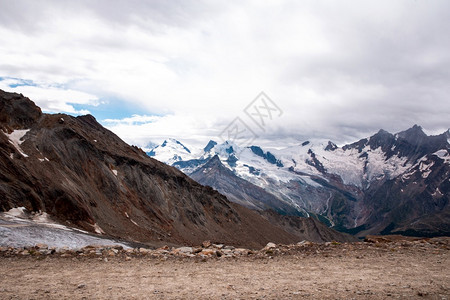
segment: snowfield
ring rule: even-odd
[[[14,208],[7,212],[0,213],[0,247],[31,247],[37,244],[45,244],[50,247],[61,248],[78,249],[90,245],[119,245],[125,248],[130,248],[128,245],[111,239],[97,237],[81,230],[72,228],[53,222],[47,214],[43,213],[32,215],[28,215],[23,207]]]
[[[403,174],[413,166],[407,162],[407,158],[394,155],[388,159],[380,147],[372,150],[368,144],[360,151],[354,148],[347,149],[339,148],[332,150],[325,150],[329,141],[307,141],[296,146],[292,146],[282,149],[277,148],[259,149],[266,156],[272,155],[277,162],[269,161],[266,157],[256,154],[250,147],[240,147],[229,141],[221,144],[216,144],[207,151],[196,149],[188,152],[181,142],[169,139],[164,144],[153,149],[153,157],[170,165],[177,161],[183,161],[191,159],[207,160],[217,154],[223,164],[240,177],[254,184],[263,188],[268,185],[267,179],[280,183],[295,180],[316,187],[321,187],[318,183],[312,180],[310,176],[317,176],[325,180],[324,174],[315,167],[314,157],[320,163],[328,174],[334,174],[340,176],[346,185],[353,185],[363,189],[368,187],[372,181],[386,177],[391,179]],[[187,174],[192,173],[196,168],[189,167],[185,169],[181,168]],[[439,151],[435,154],[444,159],[450,159]],[[290,170],[304,174],[298,175]]]

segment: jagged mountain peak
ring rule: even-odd
[[[385,135],[392,135],[391,133],[383,129],[381,129],[374,135],[382,135],[380,136]]]
[[[205,167],[218,166],[223,166],[223,165],[218,155],[217,154],[215,155],[204,165]]]
[[[215,155],[220,155],[218,156],[222,159],[226,159],[231,157],[232,160],[237,159],[238,159],[239,154],[243,148],[239,147],[236,143],[227,140],[220,144],[216,142],[211,140],[203,150],[204,150],[202,156],[203,159],[209,158]]]
[[[165,162],[167,164],[171,165],[175,162],[185,160],[192,159],[193,157],[191,150],[179,141],[173,138],[166,138],[162,144],[152,148],[151,150],[147,152],[148,156],[154,157],[161,161]]]
[[[398,137],[401,138],[411,141],[418,141],[419,139],[423,139],[427,137],[427,136],[424,132],[421,126],[420,126],[416,124],[414,126],[404,131],[402,131],[398,133],[397,134]]]
[[[165,147],[169,146],[177,148],[181,148],[182,149],[188,153],[191,153],[191,151],[183,144],[179,141],[173,138],[169,138],[165,140],[164,141],[161,145],[161,147]]]
[[[387,131],[382,129],[381,128],[378,132],[369,138],[368,143],[373,151],[375,149],[381,147],[384,152],[386,153],[391,152],[392,147],[395,142],[395,136]]]
[[[203,166],[193,173],[198,172],[199,172],[200,169],[205,174],[202,174],[208,176],[212,175],[209,173],[214,172],[219,172],[224,173],[229,175],[234,173],[233,172],[233,171],[226,167],[217,154],[213,156],[203,165]]]
[[[209,152],[213,147],[217,145],[217,142],[213,141],[214,140],[210,140],[206,146],[204,147],[203,151],[205,152]]]
[[[448,143],[446,134],[442,134],[434,136],[425,134],[422,127],[415,125],[410,128],[395,135],[396,139],[395,143],[396,145],[396,150],[400,156],[408,157],[408,160],[412,162],[417,160],[421,158],[427,154],[433,153],[441,149],[445,149]]]
[[[336,144],[330,141],[328,141],[328,143],[324,150],[327,151],[333,151],[337,149],[339,147]]]

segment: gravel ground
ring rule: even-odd
[[[287,251],[272,251],[274,255],[225,258],[161,257],[135,256],[126,259],[120,257],[101,258],[48,256],[23,256],[17,255],[0,257],[0,299],[188,299],[317,299],[321,298],[340,299],[382,299],[399,298],[450,299],[450,265],[448,244],[408,243],[396,243],[374,244],[368,243],[329,245],[314,245],[301,250],[284,246]]]

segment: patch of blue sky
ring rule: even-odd
[[[103,97],[97,100],[97,104],[83,104],[67,102],[68,105],[72,106],[77,113],[73,113],[65,111],[60,112],[75,116],[88,112],[96,118],[101,123],[105,123],[104,120],[109,119],[122,120],[120,119],[130,118],[136,115],[155,116],[163,116],[160,114],[155,114],[138,105],[133,104],[123,99],[112,97]],[[43,87],[35,83],[31,80],[6,76],[0,76],[0,81],[5,81],[6,85],[11,88],[15,88],[23,86]],[[68,84],[58,84],[54,83],[50,86],[53,88],[64,90],[68,88]],[[141,121],[137,120],[134,122],[138,123]]]
[[[9,84],[8,85],[9,87],[14,88],[21,86],[37,86],[32,80],[28,80],[19,78],[11,77],[0,77],[0,81],[8,80],[9,81],[13,81]]]
[[[123,100],[115,98],[111,98],[105,99],[101,98],[98,105],[95,106],[91,105],[75,104],[69,103],[78,111],[87,110],[101,123],[105,123],[102,121],[109,119],[114,119],[119,120],[131,117],[135,115],[142,115],[161,116],[152,113],[142,108],[141,106],[135,105]]]

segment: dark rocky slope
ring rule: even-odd
[[[300,240],[306,240],[314,242],[332,241],[353,242],[358,240],[353,236],[345,233],[339,232],[327,226],[312,216],[307,218],[287,215],[281,215],[271,210],[260,211],[262,216],[273,224],[277,224],[281,228],[290,233],[297,236]]]
[[[208,240],[248,247],[259,247],[270,241],[278,243],[291,243],[299,240],[298,236],[275,226],[255,212],[229,201],[221,194],[209,187],[202,186],[179,171],[149,157],[140,149],[128,145],[111,132],[104,128],[91,115],[76,117],[59,114],[51,115],[45,114],[31,101],[21,95],[0,91],[0,210],[5,211],[15,207],[24,206],[30,211],[44,211],[63,224],[74,226],[93,232],[103,232],[108,235],[150,244],[172,243],[181,244],[198,244],[204,240]],[[25,134],[17,141],[18,133]]]

